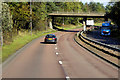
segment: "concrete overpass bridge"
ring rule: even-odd
[[[106,14],[104,13],[82,13],[68,12],[55,12],[47,14],[52,17],[52,25],[54,25],[54,17],[79,17],[83,18],[84,28],[85,30],[86,28],[86,22],[87,18],[104,18],[106,22],[107,20],[108,22],[108,17],[104,15]]]
[[[83,13],[69,12],[53,12],[55,13],[50,13],[47,15],[54,17],[81,17],[94,18],[105,18],[105,13],[89,13],[85,12],[87,13]]]

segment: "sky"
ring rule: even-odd
[[[86,3],[93,2],[98,2],[103,3],[104,7],[105,6],[109,3],[107,2],[110,2],[110,0],[79,0],[82,1],[84,3],[88,2]]]

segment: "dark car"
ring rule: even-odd
[[[45,37],[45,42],[52,43],[57,43],[57,37],[53,34],[47,34]]]

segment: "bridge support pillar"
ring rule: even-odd
[[[85,16],[83,19],[83,30],[86,31],[86,22],[87,18]]]
[[[52,30],[53,29],[52,22],[50,20],[49,25],[49,26]]]
[[[54,16],[52,16],[52,28],[55,29],[54,24]]]
[[[52,30],[54,27],[53,28],[54,24],[54,17],[52,15],[52,23],[50,20],[49,25],[49,26]]]
[[[64,24],[64,16],[63,18],[63,26]]]

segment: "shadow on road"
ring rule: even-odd
[[[100,34],[100,30],[95,30],[86,35],[88,37],[103,43],[111,45],[116,45],[116,46],[120,45],[120,40],[113,38],[110,36],[101,36]]]
[[[40,42],[40,44],[55,44],[57,43],[49,42]]]
[[[53,29],[57,30],[58,31],[69,32],[80,32],[78,31],[72,30],[68,30],[60,29],[54,26],[53,25]]]

